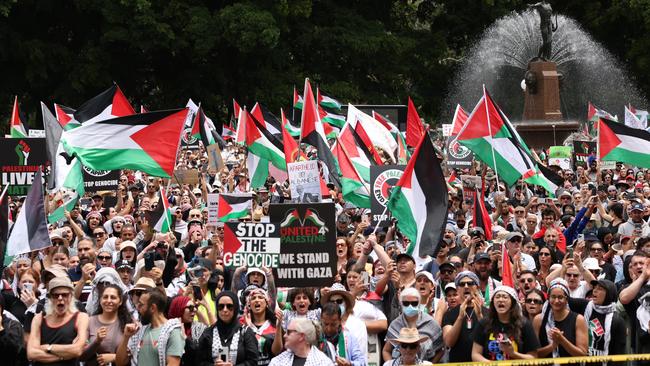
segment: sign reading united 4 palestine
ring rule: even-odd
[[[0,154],[1,182],[2,186],[9,185],[7,193],[12,196],[25,196],[32,183],[38,168],[47,163],[47,159],[45,143],[45,139],[41,138],[2,138],[0,145]]]
[[[223,257],[224,265],[231,267],[240,267],[244,266],[262,268],[260,267],[277,268],[280,261],[280,247],[281,243],[279,225],[271,223],[227,222],[224,228],[224,252]]]
[[[336,272],[336,263],[335,242],[336,238],[335,225],[335,208],[333,203],[309,203],[307,204],[271,204],[269,211],[271,222],[279,222],[281,242],[281,250],[279,266],[274,271],[277,287],[312,287],[329,286],[333,283]]]

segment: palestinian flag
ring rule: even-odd
[[[406,134],[406,140],[407,146],[413,147],[417,145],[421,138],[424,133],[424,127],[416,109],[410,97],[408,99],[407,123]]]
[[[485,202],[483,198],[483,194],[477,190],[475,190],[473,195],[474,205],[473,203],[472,214],[473,219],[472,222],[472,227],[479,227],[483,229],[485,233],[487,240],[492,240],[492,224],[490,216],[485,206]]]
[[[134,115],[135,111],[117,84],[113,84],[110,88],[82,104],[73,114],[74,121],[81,124],[88,124],[113,118]]]
[[[238,120],[239,116],[240,113],[242,109],[236,100],[233,97],[233,115],[235,120]]]
[[[324,108],[336,111],[341,111],[341,103],[337,100],[333,98],[322,93],[320,89],[318,87],[317,89],[317,93],[318,105]]]
[[[398,146],[398,145],[390,130],[374,118],[351,105],[348,106],[347,122],[357,134],[361,135],[365,134],[368,138],[364,142],[369,150],[371,149],[380,148],[390,156],[391,163],[395,163],[394,154]]]
[[[79,198],[85,193],[85,189],[81,164],[77,158],[68,156],[61,142],[61,137],[64,132],[62,127],[57,120],[44,103],[41,103],[43,122],[46,138],[46,150],[48,159],[51,163],[51,172],[48,179],[48,189],[53,192],[56,192],[55,197],[57,207],[48,214],[48,223],[54,223],[64,219],[66,210],[71,211],[75,206]]]
[[[243,115],[241,124],[245,124],[246,139],[245,137],[245,144],[248,149],[249,154],[254,154],[269,161],[277,168],[286,171],[286,163],[282,143],[273,136],[269,131],[265,130],[261,122],[245,110],[241,112]]]
[[[644,110],[637,109],[635,108],[630,104],[627,108],[634,114],[644,127],[644,129],[646,129],[648,125],[648,111]]]
[[[393,137],[396,141],[401,134],[399,130],[388,118],[373,110],[372,113],[372,117],[388,130],[389,130]]]
[[[411,240],[406,252],[414,257],[417,263],[421,257],[428,255],[434,256],[438,251],[438,246],[443,237],[445,226],[447,221],[448,193],[444,176],[433,145],[425,130],[413,155],[405,169],[403,174],[391,192],[387,205],[391,213],[398,221],[398,229]]]
[[[396,156],[397,160],[397,164],[401,164],[403,165],[407,164],[411,157],[410,153],[406,144],[406,142],[404,138],[401,133],[397,133],[397,138],[398,146]]]
[[[300,126],[296,127],[293,123],[292,119],[291,121],[286,115],[282,118],[282,122],[283,126],[292,137],[297,138],[300,136]]]
[[[80,126],[80,123],[74,120],[74,114],[75,110],[69,107],[59,104],[54,104],[56,119],[60,124],[66,131]]]
[[[176,156],[181,135],[188,112],[188,108],[174,110],[160,111],[135,115],[87,124],[66,132],[62,139],[66,151],[71,155],[76,155],[84,165],[92,169],[101,170],[133,169],[142,171],[152,176],[163,177],[171,177],[175,166]]]
[[[235,136],[235,143],[244,145],[245,143],[246,134],[245,129],[246,125],[244,117],[247,113],[241,113],[246,110],[245,109],[245,108],[240,111],[240,112],[237,118],[237,122],[236,124],[237,126]]]
[[[346,121],[345,115],[344,116],[330,112],[323,108],[324,107],[319,106],[319,114],[321,119],[323,123],[327,123],[334,127],[334,126],[338,128],[342,128]]]
[[[252,194],[220,194],[218,202],[218,211],[217,215],[219,221],[224,222],[241,218],[250,214],[252,202]]]
[[[377,165],[374,159],[367,148],[349,124],[346,124],[342,130],[338,138],[332,148],[334,151],[340,143],[343,145],[343,149],[346,151],[349,158],[357,171],[366,183],[370,183],[370,165]]]
[[[254,154],[248,152],[246,163],[251,188],[255,189],[260,188],[264,186],[268,178],[269,174],[269,161]]]
[[[287,130],[283,124],[281,127],[282,131],[283,148],[285,159],[287,164],[298,161],[298,157],[302,154],[299,148],[297,143]],[[284,123],[286,118],[283,110],[281,108],[281,118]]]
[[[206,148],[211,145],[217,143],[222,149],[225,145],[225,141],[217,132],[214,125],[210,119],[206,116],[200,104],[194,116],[194,121],[192,126],[191,135],[196,138],[200,140]]]
[[[337,127],[333,126],[326,122],[322,122],[323,130],[327,139],[335,139],[340,133],[340,129]]]
[[[322,227],[326,225],[324,221],[318,216],[318,214],[310,209],[306,209],[304,219],[301,220],[301,217],[297,209],[295,209],[287,215],[284,221],[280,223],[280,227],[284,227],[292,225],[293,223],[297,221],[304,226],[307,221],[312,222],[314,226]]]
[[[281,136],[281,131],[280,127],[281,123],[279,119],[265,107],[259,103],[256,103],[250,113],[262,126],[266,130],[272,134],[276,136]]]
[[[314,96],[308,79],[305,79],[304,94],[304,105],[301,118],[302,123],[301,128],[301,141],[305,143],[314,146],[317,150],[318,159],[321,160],[325,178],[330,182],[340,187],[339,176],[339,170],[337,166],[333,155],[328,145],[323,125],[320,119]]]
[[[201,116],[201,109],[200,104],[194,112],[194,119],[193,117],[192,127],[190,131],[190,138],[195,138],[193,139],[201,140],[201,126],[205,119],[205,115]],[[207,145],[203,145],[206,146],[207,148]]]
[[[451,136],[457,136],[460,132],[468,119],[468,115],[465,111],[460,104],[458,104],[455,111],[452,123],[452,127]]]
[[[45,213],[42,174],[40,168],[35,175],[32,185],[28,192],[26,199],[19,213],[8,239],[6,252],[8,256],[13,256],[38,250],[51,246]]]
[[[26,119],[20,110],[17,97],[16,95],[14,102],[11,118],[10,125],[10,137],[15,138],[28,138],[28,130],[25,125]]]
[[[590,102],[588,104],[588,120],[593,123],[597,122],[599,118],[603,118],[615,121],[618,121],[617,116],[613,116],[608,112],[602,109],[600,109],[595,106]]]
[[[358,207],[366,208],[370,208],[370,190],[369,186],[362,178],[359,173],[355,168],[353,164],[341,143],[337,143],[333,149],[334,156],[337,160],[341,173],[341,188],[344,200],[353,204]]]
[[[556,188],[539,172],[530,152],[527,146],[512,126],[508,119],[493,101],[484,88],[484,94],[462,128],[457,137],[458,142],[470,149],[478,158],[492,168],[508,186],[512,186],[520,179],[524,179],[526,182],[544,187],[549,193],[554,194]]]
[[[294,86],[293,95],[293,100],[292,105],[294,109],[297,109],[302,110],[304,104],[304,100],[302,96],[299,95],[295,87]]]
[[[613,121],[601,118],[598,124],[598,158],[602,161],[616,161],[621,162],[639,167],[650,168],[650,132],[643,130],[629,127]]]
[[[153,230],[159,233],[166,233],[171,231],[172,215],[170,209],[169,211],[168,202],[164,189],[161,188],[158,202],[155,209],[151,211],[151,217],[150,222],[152,226]]]

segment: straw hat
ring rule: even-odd
[[[399,336],[397,338],[389,339],[392,344],[396,345],[400,343],[420,343],[425,341],[429,338],[424,335],[420,335],[416,328],[409,328],[405,327],[400,330]]]

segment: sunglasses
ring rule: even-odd
[[[96,232],[92,234],[96,237],[101,237],[105,235],[105,233],[103,232]]]
[[[339,298],[341,299],[330,299],[330,302],[336,303],[336,304],[340,305],[344,303],[345,302],[343,298]]]
[[[111,260],[111,256],[98,256],[97,258],[100,260]]]
[[[184,308],[190,311],[190,312],[194,312],[197,309],[195,305],[189,305]]]
[[[530,278],[523,278],[525,279],[520,279],[520,282],[525,283],[531,283],[535,281],[534,279]]]
[[[526,299],[525,302],[526,304],[537,305],[541,305],[545,302],[544,301],[540,299],[528,298],[530,299]]]
[[[229,310],[233,310],[234,308],[234,304],[218,304],[218,309],[221,310],[227,309]]]
[[[441,273],[442,274],[448,275],[453,273],[455,271],[451,270],[442,270]]]
[[[468,281],[470,282],[459,282],[459,287],[470,287],[475,285],[476,284],[472,281]]]
[[[602,252],[603,250],[603,248],[592,248],[594,247],[590,248],[590,251],[595,252]]]
[[[67,299],[69,298],[71,294],[68,292],[64,292],[66,293],[54,293],[50,294],[50,298],[55,299],[60,299],[58,298]]]
[[[403,301],[401,302],[404,307],[406,307],[411,306],[416,307],[420,304],[419,303],[418,301]]]
[[[137,296],[141,296],[144,292],[143,290],[135,290],[134,292],[133,290],[133,295]]]
[[[54,240],[53,242],[52,240],[52,245],[55,246],[59,246],[64,245],[64,242],[60,240]]]
[[[539,252],[538,255],[541,256],[549,256],[552,254],[544,252]]]
[[[576,278],[580,276],[579,274],[568,273],[564,274],[568,277],[572,278]]]
[[[418,345],[417,343],[401,343],[400,346],[401,348],[406,349],[412,350],[417,349]]]
[[[298,333],[298,331],[294,329],[287,329],[286,334],[289,335],[293,333]]]

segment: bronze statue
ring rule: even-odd
[[[557,30],[558,25],[557,22],[557,14],[556,17],[556,22],[553,26],[551,18],[552,12],[552,8],[550,4],[545,1],[542,1],[535,4],[529,5],[529,8],[535,9],[538,13],[540,17],[540,29],[542,37],[542,44],[540,47],[538,54],[538,58],[547,61],[551,59],[552,43],[552,33]]]

